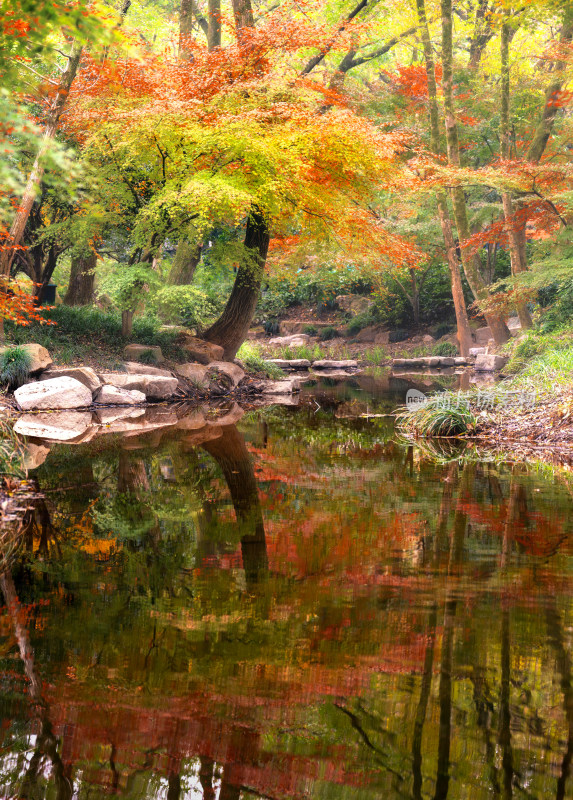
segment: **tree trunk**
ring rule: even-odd
[[[270,235],[267,222],[260,210],[252,209],[247,223],[244,244],[245,251],[242,262],[239,267],[230,297],[221,316],[205,334],[203,338],[224,348],[224,358],[229,361],[233,360],[240,346],[245,339],[256,308],[267,255]]]
[[[241,39],[240,31],[245,28],[254,28],[254,18],[252,9],[251,0],[232,0],[233,11],[237,32],[237,36],[239,43]]]
[[[92,303],[94,299],[95,273],[95,269],[97,262],[97,255],[92,250],[89,254],[81,256],[76,256],[72,257],[71,270],[68,287],[64,299],[64,304],[71,306],[87,305]]]
[[[500,125],[501,157],[507,161],[510,157],[510,80],[509,47],[511,35],[509,24],[505,20],[501,30],[501,102]],[[514,221],[514,210],[512,193],[504,190],[502,197],[505,227],[508,236],[512,275],[516,275],[527,270],[527,266],[524,258],[525,250],[520,247],[519,234]],[[516,306],[522,330],[531,329],[533,322],[525,302],[518,302]]]
[[[205,450],[214,458],[222,470],[230,492],[237,520],[241,528],[241,547],[247,587],[252,588],[267,576],[268,570],[268,559],[264,526],[257,484],[250,455],[246,447],[244,439],[235,425],[222,427],[223,435],[202,445]]]
[[[453,96],[453,47],[452,0],[441,0],[442,16],[442,48],[443,84],[446,138],[448,163],[455,167],[460,167],[459,143]],[[489,292],[480,272],[481,263],[478,255],[471,256],[463,246],[470,234],[465,196],[461,186],[452,187],[451,193],[455,222],[461,247],[462,261],[467,280],[478,304],[486,302],[489,296]],[[499,315],[489,312],[483,312],[497,346],[503,344],[511,338],[509,331],[504,321]]]
[[[168,285],[188,285],[192,283],[195,271],[200,261],[202,252],[202,245],[192,247],[187,240],[181,240],[178,245],[173,261],[168,280]]]
[[[445,191],[439,191],[436,198],[440,222],[445,245],[447,262],[450,273],[452,292],[457,324],[457,335],[460,353],[464,357],[468,357],[472,339],[466,307],[456,249]],[[435,66],[425,7],[425,0],[417,0],[417,9],[424,52],[429,98],[429,110],[431,134],[431,148],[436,155],[440,154],[439,118],[435,72]]]
[[[221,46],[221,0],[208,0],[208,34],[207,32],[208,48],[209,52]]]
[[[76,76],[82,53],[82,45],[74,41],[66,67],[61,76],[56,94],[48,115],[44,129],[43,137],[25,188],[23,196],[10,229],[7,245],[0,256],[0,275],[9,276],[16,248],[20,246],[22,242],[27,222],[43,175],[44,169],[42,162],[57,131],[60,118],[63,111],[73,82]]]
[[[134,310],[123,310],[122,313],[122,337],[126,338],[130,337],[132,333]]]

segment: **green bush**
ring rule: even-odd
[[[13,390],[23,385],[29,377],[32,358],[29,352],[22,346],[15,346],[6,348],[0,355],[0,384]]]
[[[157,365],[157,356],[154,350],[150,349],[148,350],[142,351],[139,355],[137,360],[143,364],[150,365]]]
[[[442,342],[435,345],[431,353],[436,356],[458,356],[458,350],[456,346],[452,343],[448,342]]]
[[[331,340],[338,337],[338,332],[334,326],[328,326],[319,331],[319,339],[322,341],[326,341]]]
[[[318,334],[318,330],[316,326],[314,325],[306,325],[303,329],[303,333],[310,336],[315,336]]]
[[[274,379],[278,379],[284,376],[284,372],[277,366],[266,361],[258,348],[253,342],[247,341],[241,345],[236,357],[244,364],[246,370],[257,375]]]
[[[195,328],[205,326],[206,322],[214,317],[218,310],[217,306],[205,293],[194,287],[185,285],[186,286],[166,286],[158,291],[153,301],[153,305],[160,319],[169,324],[179,324]]]
[[[402,329],[395,329],[389,333],[389,343],[395,343],[407,340],[409,337],[409,331]]]
[[[358,314],[347,324],[347,331],[349,335],[353,336],[357,335],[360,331],[376,322],[374,313],[372,309]]]
[[[455,326],[449,323],[440,323],[435,330],[434,336],[438,339],[444,336],[449,334],[455,330]]]

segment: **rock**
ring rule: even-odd
[[[35,343],[30,343],[21,346],[29,354],[31,361],[29,370],[31,374],[37,373],[50,367],[53,363],[50,354],[47,349],[40,345]],[[0,347],[0,353],[7,349],[11,349],[12,345]]]
[[[300,384],[298,380],[294,378],[288,379],[277,381],[268,381],[263,384],[262,393],[265,395],[280,395],[291,394],[300,391]]]
[[[487,345],[492,336],[491,330],[488,325],[484,327],[479,328],[474,332],[473,337],[475,341],[479,346],[483,346]]]
[[[75,411],[65,411],[57,413],[26,414],[18,419],[13,430],[20,435],[39,438],[43,438],[61,442],[73,440],[83,436],[91,426],[92,420],[92,415],[90,411],[79,412]]]
[[[179,382],[179,387],[183,391],[187,391],[189,384],[198,388],[203,389],[208,388],[209,384],[207,377],[208,366],[195,363],[186,363],[188,364],[177,365],[175,368],[176,375],[185,380]]]
[[[50,452],[50,448],[44,444],[37,444],[29,442],[26,447],[23,456],[23,466],[25,470],[32,470],[37,468],[45,462]]]
[[[173,377],[172,372],[168,370],[142,364],[135,362],[124,362],[123,368],[128,374],[149,375],[157,375],[167,377]]]
[[[475,366],[475,370],[479,372],[493,372],[501,370],[508,362],[508,357],[491,354],[481,354],[476,357]]]
[[[225,383],[227,383],[234,388],[242,381],[245,376],[244,370],[236,364],[229,362],[216,361],[210,363],[207,367],[207,376],[210,378],[214,377],[216,381],[220,381],[221,377],[223,377]]]
[[[104,405],[126,405],[130,406],[140,404],[146,402],[146,396],[143,392],[136,390],[128,390],[109,385],[104,385],[96,395],[95,402]]]
[[[455,366],[464,366],[468,363],[466,358],[462,357],[454,357],[454,362]]]
[[[440,357],[440,366],[443,367],[450,367],[455,366],[455,357]]]
[[[156,346],[136,344],[128,344],[123,351],[123,356],[127,361],[136,362],[143,360],[158,364],[163,362],[164,358],[160,347]]]
[[[195,361],[201,364],[209,364],[210,362],[223,360],[224,355],[224,351],[223,347],[187,334],[182,334],[177,340],[181,347],[187,354],[191,360]]]
[[[145,415],[145,408],[133,408],[129,407],[117,408],[105,408],[97,408],[95,411],[96,420],[102,425],[110,425],[118,420],[127,419],[134,419]]]
[[[116,373],[102,373],[99,377],[106,384],[120,388],[139,391],[144,393],[146,398],[152,400],[165,400],[171,398],[177,389],[178,383],[177,378],[152,375]]]
[[[390,338],[390,331],[382,331],[376,335],[374,342],[377,345],[384,345],[389,344]]]
[[[275,337],[270,339],[269,345],[274,346],[304,346],[311,340],[309,335],[300,333],[287,336]]]
[[[271,359],[265,360],[265,364],[272,364],[284,370],[306,370],[310,368],[311,362],[307,359],[293,359],[289,360],[283,359]]]
[[[15,391],[14,396],[21,410],[52,409],[70,409],[88,407],[92,402],[92,393],[85,385],[74,378],[65,376],[24,385]]]
[[[508,329],[515,335],[516,333],[521,331],[521,323],[518,317],[512,317],[508,319],[507,324]]]
[[[90,390],[93,396],[103,385],[93,369],[89,367],[71,367],[67,368],[63,368],[53,368],[43,372],[39,379],[42,381],[65,376],[76,379]]]
[[[308,321],[284,320],[279,323],[279,333],[282,338],[291,335],[297,335],[301,334],[305,335],[310,335],[307,331],[308,328],[314,328],[318,332],[323,329],[328,327],[332,327],[332,322]]]
[[[394,358],[396,359],[392,359],[392,366],[397,367],[402,367],[406,365],[407,360],[403,358]]]
[[[341,295],[336,297],[335,301],[338,307],[342,310],[353,315],[364,313],[372,308],[375,304],[371,298],[365,296],[351,295]]]
[[[177,423],[177,428],[185,431],[194,430],[198,430],[204,427],[207,423],[202,409],[194,409],[179,419]]]
[[[230,409],[226,409],[223,415],[207,419],[207,424],[211,426],[219,426],[221,427],[235,424],[244,416],[245,410],[238,404],[234,403]]]
[[[377,330],[376,326],[369,326],[364,328],[357,334],[355,338],[357,342],[364,343],[374,343],[377,335]]]
[[[478,355],[485,354],[487,348],[483,347],[476,347],[474,348],[470,348],[469,351],[469,355],[472,357],[477,357]]]
[[[431,344],[435,343],[435,341],[434,337],[428,334],[427,334],[422,337],[422,342],[426,344]]]
[[[332,360],[324,359],[315,361],[312,364],[312,368],[316,370],[351,369],[358,368],[358,361],[354,360]]]

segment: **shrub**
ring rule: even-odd
[[[409,337],[409,332],[403,329],[396,329],[390,332],[389,337],[389,343],[395,343],[407,340]]]
[[[280,328],[278,320],[266,320],[263,324],[263,328],[266,334],[270,336],[278,335],[280,331]]]
[[[433,347],[432,354],[436,356],[458,356],[458,350],[456,346],[452,343],[448,342],[441,342]]]
[[[320,341],[326,341],[334,339],[338,336],[338,331],[332,326],[327,326],[320,331],[319,335]]]
[[[456,328],[449,323],[440,323],[435,330],[435,338],[442,338],[440,337],[450,334]]]
[[[155,351],[151,349],[142,351],[139,355],[137,360],[143,364],[152,365],[157,364],[157,357]]]
[[[203,292],[192,286],[165,286],[157,292],[154,302],[158,316],[165,322],[171,324],[180,324],[190,327],[196,328],[204,325],[207,320],[214,317],[217,312],[216,304]]]
[[[15,389],[23,385],[29,377],[32,358],[29,352],[22,346],[15,346],[6,348],[0,355],[0,383],[10,389]]]
[[[303,333],[308,335],[311,336],[316,336],[318,333],[318,329],[313,325],[305,325],[303,329]]]
[[[358,314],[348,323],[347,328],[348,335],[354,336],[367,327],[375,323],[374,314],[373,316],[372,309]]]

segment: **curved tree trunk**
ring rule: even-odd
[[[235,425],[222,427],[223,435],[202,445],[205,450],[214,458],[222,470],[230,492],[238,524],[242,525],[241,538],[241,549],[247,585],[251,589],[268,574],[268,559],[263,517],[261,509],[257,483],[251,459],[244,440]]]
[[[173,261],[168,280],[168,285],[188,285],[192,283],[195,271],[200,261],[202,252],[202,245],[192,247],[187,240],[181,240],[178,245]]]
[[[76,256],[72,258],[70,278],[67,290],[64,299],[65,304],[71,306],[87,305],[93,302],[94,298],[95,276],[95,269],[97,262],[97,254],[93,251],[88,254],[83,256]]]
[[[221,316],[206,332],[203,338],[224,348],[224,360],[232,361],[245,338],[253,318],[259,295],[270,239],[268,224],[260,210],[252,209],[247,223],[244,244],[245,252],[242,263],[239,267],[230,297]]]

